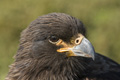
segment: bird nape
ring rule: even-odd
[[[15,59],[14,63],[10,66],[10,70],[6,78],[6,80],[120,80],[120,65],[112,60],[95,52],[93,47],[89,40],[87,40],[86,35],[86,30],[82,22],[75,18],[69,15],[62,13],[49,13],[51,14],[44,15],[40,17],[39,17],[30,24],[21,34],[21,36],[19,48],[15,57]]]

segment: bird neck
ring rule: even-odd
[[[85,62],[80,62],[79,58],[71,57],[72,58],[67,58],[63,56],[58,55],[60,56],[58,57],[52,57],[48,56],[37,59],[32,58],[30,59],[23,60],[22,62],[22,60],[15,66],[22,66],[17,68],[20,68],[16,70],[22,71],[21,72],[20,77],[19,76],[20,80],[30,80],[28,79],[35,80],[60,80],[69,79],[70,77],[70,80],[73,78],[73,79],[74,80],[74,78],[77,79],[81,78],[82,75],[82,77],[87,74],[86,73],[87,67],[86,69],[85,64],[82,64]]]

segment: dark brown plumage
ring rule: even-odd
[[[17,54],[16,54],[14,63],[10,66],[10,70],[6,78],[6,80],[120,80],[120,65],[108,58],[101,55],[97,53],[93,54],[95,55],[95,60],[94,60],[91,58],[84,57],[78,56],[67,56],[68,52],[66,52],[60,53],[56,50],[64,46],[57,46],[49,42],[51,35],[54,35],[58,37],[56,38],[57,37],[52,36],[54,42],[58,38],[63,40],[64,42],[68,44],[72,44],[70,40],[75,37],[76,34],[81,33],[84,37],[86,33],[86,32],[85,28],[82,23],[82,22],[75,18],[66,14],[62,13],[52,13],[47,15],[42,16],[35,20],[22,32],[20,42],[19,48]]]

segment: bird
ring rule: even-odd
[[[120,80],[120,66],[118,63],[111,59],[96,52],[91,42],[87,39],[86,35],[86,29],[84,25],[80,20],[65,13],[58,13],[52,12],[54,13],[49,13],[45,15],[43,15],[39,17],[35,20],[31,22],[29,26],[24,30],[22,31],[20,39],[19,47],[15,56],[14,55],[15,60],[10,66],[10,68],[5,80]]]

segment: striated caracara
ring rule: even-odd
[[[19,48],[17,54],[16,54],[14,63],[10,66],[10,70],[6,78],[6,80],[120,80],[120,65],[112,60],[95,52],[93,47],[89,40],[85,37],[86,32],[85,28],[82,23],[82,22],[75,18],[69,15],[62,13],[49,13],[51,14],[44,15],[40,17],[35,20],[22,32],[20,42]]]

